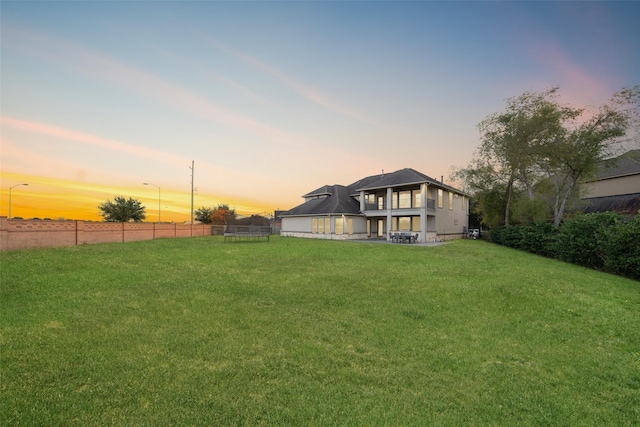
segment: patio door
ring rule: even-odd
[[[385,223],[384,219],[378,219],[377,224],[377,237],[381,238],[385,237]]]

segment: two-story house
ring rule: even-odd
[[[430,242],[438,240],[445,240],[464,236],[468,228],[469,209],[468,196],[462,192],[413,169],[407,168],[398,171],[366,177],[347,186],[337,185],[326,185],[304,195],[304,203],[282,214],[281,236],[287,236],[332,239],[360,239],[373,238],[390,240],[400,232],[409,233],[419,242]]]

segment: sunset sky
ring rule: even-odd
[[[640,2],[242,2],[186,1],[0,2],[1,215],[8,215],[9,187],[12,194],[12,216],[100,220],[97,205],[118,195],[140,199],[147,208],[147,220],[157,221],[159,188],[163,221],[189,221],[191,197],[191,164],[194,160],[194,207],[228,204],[244,215],[291,208],[302,202],[300,196],[325,184],[349,184],[364,176],[410,167],[438,179],[469,162],[479,141],[477,124],[490,114],[503,109],[505,99],[528,91],[560,86],[563,100],[576,106],[601,105],[615,92],[640,83]]]

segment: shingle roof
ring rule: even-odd
[[[636,174],[640,174],[640,149],[636,149],[627,152],[617,157],[603,161],[597,175],[597,180]]]
[[[304,198],[316,196],[324,196],[331,195],[331,186],[329,185],[325,185],[321,187],[308,193],[303,196]]]
[[[349,186],[351,189],[353,186],[353,191],[370,190],[406,185],[427,183],[428,184],[437,186],[444,189],[450,190],[454,192],[461,193],[461,191],[445,184],[411,168],[406,168],[391,173],[373,176],[359,181]],[[363,182],[357,186],[356,184]],[[371,178],[378,178],[376,179],[369,179]]]
[[[594,212],[600,212],[615,211],[622,214],[629,215],[636,215],[640,210],[640,193],[633,194],[610,196],[584,199],[586,203],[585,212],[591,213]]]
[[[353,183],[346,187],[342,185],[325,185],[304,195],[303,198],[312,198],[282,214],[282,216],[345,214],[356,215],[361,214],[359,202],[354,197],[359,195],[360,191],[419,184],[425,183],[454,192],[463,194],[459,190],[438,181],[411,168],[407,168],[390,173],[386,173],[365,177]]]
[[[311,215],[346,214],[360,214],[360,203],[350,196],[347,186],[338,185],[321,187],[322,191],[317,194],[321,195],[330,194],[326,197],[322,197],[309,200],[300,205],[289,210],[284,216]],[[306,195],[315,195],[318,189]]]

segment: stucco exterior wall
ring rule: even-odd
[[[281,235],[284,235],[283,232],[300,233],[307,233],[311,234],[312,230],[312,221],[311,217],[282,217]]]
[[[441,208],[436,207],[436,212],[435,231],[440,236],[463,234],[468,227],[468,198],[465,196],[459,195],[453,198],[453,209],[449,209],[449,195],[445,190],[443,198],[443,207]],[[430,229],[429,231],[434,231]]]
[[[290,217],[282,217],[282,225],[280,233],[281,236],[314,238],[323,239],[339,239],[343,240],[350,239],[358,239],[367,238],[366,231],[366,219],[363,217],[349,216],[320,216]],[[313,218],[326,218],[330,218],[330,231],[322,233],[313,233],[312,224]],[[343,218],[346,220],[351,219],[353,222],[353,233],[348,235],[348,228],[347,221],[345,221],[343,234],[335,234],[335,222],[336,218]]]

